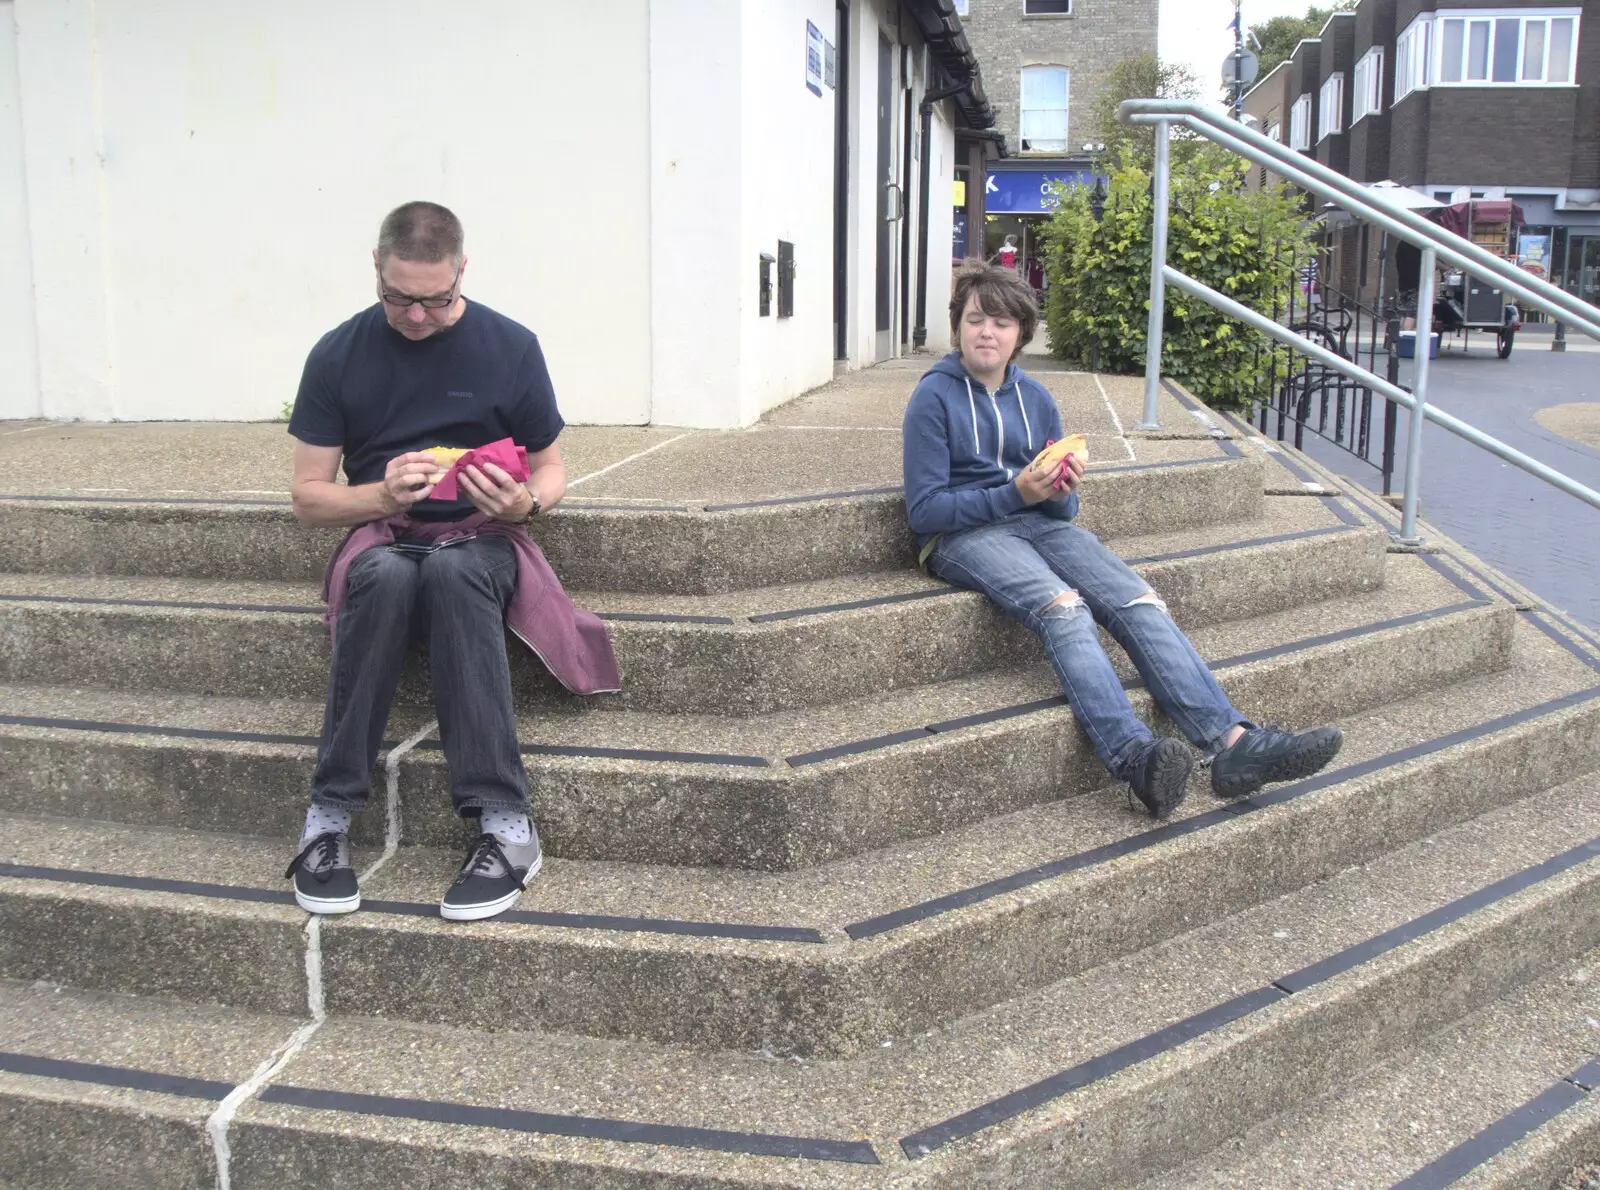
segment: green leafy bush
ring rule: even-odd
[[[1136,373],[1144,371],[1151,268],[1152,207],[1150,171],[1129,146],[1110,170],[1103,220],[1094,219],[1089,187],[1057,187],[1058,204],[1046,230],[1046,266],[1049,282],[1044,314],[1054,354],[1087,366],[1097,344],[1101,371]],[[1285,185],[1246,191],[1244,163],[1226,151],[1202,143],[1173,158],[1167,261],[1175,268],[1269,317],[1286,306],[1295,279],[1293,260],[1305,261],[1313,239],[1298,197]],[[1167,287],[1162,373],[1186,385],[1211,404],[1238,406],[1260,396],[1275,354],[1280,375],[1287,367],[1287,351],[1210,306]]]

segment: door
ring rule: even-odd
[[[876,307],[874,361],[888,359],[892,351],[892,314],[893,242],[892,231],[894,178],[892,173],[893,113],[893,52],[891,43],[879,32],[876,140],[877,145],[875,182],[877,190],[876,217],[876,274],[875,303]]]
[[[845,0],[836,0],[836,106],[834,167],[835,175],[834,216],[834,359],[848,359],[849,236],[850,186],[849,155],[850,72],[849,59],[849,10]]]

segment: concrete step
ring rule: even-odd
[[[1600,1080],[1596,1054],[1600,1047],[1600,952],[1590,951],[1356,1077],[1329,1095],[1255,1125],[1198,1160],[1147,1183],[1141,1190],[1267,1190],[1288,1185],[1386,1188],[1552,1186],[1584,1156],[1594,1154],[1600,1103],[1590,1093]],[[1573,1151],[1573,1141],[1587,1132],[1591,1147]]]
[[[684,594],[710,594],[912,565],[916,548],[905,522],[903,497],[896,488],[728,504],[665,506],[572,498],[533,528],[536,537],[565,583],[574,588]],[[258,580],[318,580],[343,531],[300,528],[284,503],[204,499],[0,497],[0,531],[12,544],[7,568],[20,572]],[[1104,537],[1123,537],[1253,519],[1261,513],[1265,469],[1257,458],[1230,458],[1219,453],[1212,458],[1148,464],[1111,462],[1093,467],[1083,486],[1081,522]]]
[[[284,1059],[239,1101],[226,1131],[229,1183],[240,1190],[327,1182],[435,1190],[532,1183],[645,1187],[1098,1187],[1133,1184],[1177,1167],[1272,1114],[1311,1102],[1465,1018],[1460,1034],[1522,1002],[1549,1004],[1550,979],[1600,942],[1600,794],[1592,781],[1576,781],[1512,802],[1315,883],[903,1042],[873,1046],[851,1061],[778,1060],[766,1050],[700,1052],[643,1041],[597,1041],[564,1033],[499,1031],[333,1014],[310,1030],[293,1020],[39,987],[0,987],[0,1108],[16,1125],[0,1133],[0,1176],[40,1188],[115,1183],[121,1170],[150,1171],[149,1185],[211,1185],[201,1123],[249,1064],[240,1051],[255,1042],[259,1061]],[[1281,1179],[1274,1184],[1358,1184],[1340,1164],[1326,1183]],[[337,929],[321,929],[324,960]],[[670,991],[639,985],[640,998]]]
[[[745,718],[644,713],[527,713],[520,724],[542,833],[552,856],[777,869],[805,866],[1095,788],[1107,778],[1061,700],[1053,673],[1038,659],[1031,667],[884,694],[832,707]],[[322,712],[319,703],[104,692],[19,685],[0,688],[0,791],[8,810],[293,837],[302,815]],[[1417,557],[1395,556],[1385,588],[1296,610],[1197,630],[1193,639],[1245,713],[1306,724],[1336,718],[1509,665],[1513,635],[1510,608],[1470,602]],[[395,791],[404,842],[448,847],[460,840],[461,824],[449,813],[448,776],[435,738],[397,761]],[[358,818],[357,839],[382,840],[388,775],[375,773],[376,809]],[[426,723],[427,712],[403,707],[390,722],[391,739],[408,739]],[[1145,691],[1133,691],[1135,708],[1165,731]],[[1138,681],[1124,655],[1111,647],[1127,681]]]
[[[824,589],[784,588],[771,596],[770,612],[751,614],[748,595],[719,615],[682,613],[647,596],[604,602],[624,678],[624,694],[587,700],[591,705],[679,713],[755,714],[837,702],[1015,664],[1038,650],[1033,638],[977,594],[939,588],[908,571],[887,577],[826,584]],[[11,574],[0,576],[0,680],[89,685],[124,690],[166,690],[229,697],[320,698],[326,687],[329,646],[314,592],[299,584]],[[1378,530],[1350,527],[1283,539],[1248,540],[1190,556],[1154,559],[1138,565],[1186,627],[1256,615],[1381,586],[1386,537]],[[574,706],[538,661],[512,641],[512,684],[520,706]],[[432,704],[420,653],[411,660],[396,699],[402,706]],[[939,648],[935,642],[961,642],[962,648]]]
[[[1519,666],[1352,718],[1337,770],[1224,807],[1197,788],[1182,816],[1154,829],[1112,789],[800,873],[769,874],[551,859],[514,916],[468,928],[438,921],[434,908],[459,855],[434,849],[401,848],[365,886],[366,911],[322,926],[321,965],[329,1008],[420,1021],[644,1038],[671,1043],[841,1057],[906,1038],[1275,897],[1600,765],[1600,691],[1592,671],[1549,641],[1519,649]],[[272,1012],[292,1011],[305,995],[305,967],[295,962],[302,921],[279,874],[293,847],[243,837],[9,817],[0,879],[0,976],[221,1003]]]

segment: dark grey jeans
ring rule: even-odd
[[[529,811],[527,778],[518,747],[504,625],[504,611],[516,585],[516,561],[512,543],[500,536],[480,536],[421,555],[403,553],[382,545],[362,553],[349,568],[347,601],[338,616],[325,717],[311,789],[313,804],[354,810],[363,807],[370,791],[371,775],[408,648],[417,639],[426,645],[442,745],[448,765],[454,806],[465,817],[487,807]]]

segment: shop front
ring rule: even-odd
[[[1043,232],[1055,205],[1055,187],[1059,184],[1093,186],[1096,176],[1087,168],[1065,166],[1048,169],[994,169],[987,172],[985,200],[985,225],[983,231],[983,252],[986,259],[1017,271],[1041,296],[1046,286]]]

